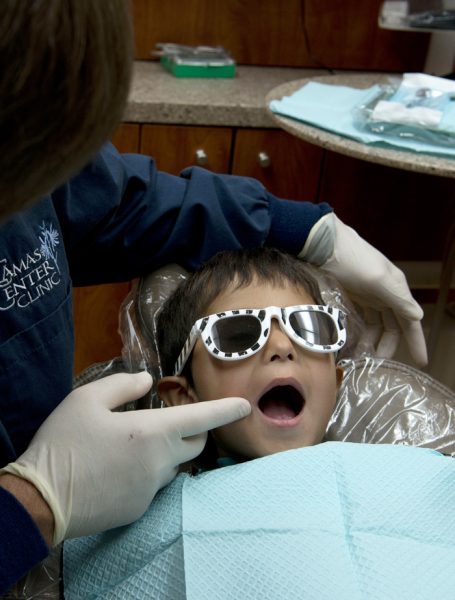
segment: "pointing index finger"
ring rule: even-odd
[[[178,428],[182,438],[193,436],[241,419],[249,415],[251,411],[251,406],[246,399],[238,397],[231,397],[174,407],[165,410],[173,411],[172,418],[178,420]]]

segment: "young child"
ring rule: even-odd
[[[348,318],[350,346],[356,335],[349,304],[330,288],[315,269],[273,249],[222,252],[182,283],[165,304],[156,322],[163,377],[157,384],[161,399],[170,406],[204,401],[225,396],[242,396],[251,403],[251,414],[242,420],[212,431],[204,462],[197,460],[204,472],[192,476],[183,472],[156,496],[143,517],[131,525],[86,538],[67,541],[64,548],[65,599],[96,598],[127,598],[131,600],[230,599],[333,598],[348,600],[359,597],[359,584],[376,598],[414,597],[432,597],[449,598],[454,584],[447,575],[455,557],[453,548],[455,469],[449,460],[432,451],[400,445],[329,442],[321,444],[343,374],[335,362],[338,350],[347,347],[345,322]],[[346,314],[323,303],[321,295],[339,306],[347,306]],[[417,500],[409,509],[409,489]],[[415,564],[425,564],[425,569],[416,569]]]
[[[215,466],[215,458],[221,458],[218,465],[261,457],[282,451],[320,443],[335,405],[337,392],[342,379],[342,369],[335,364],[336,354],[346,342],[345,315],[337,309],[323,304],[319,289],[316,269],[290,256],[271,248],[221,252],[181,284],[164,305],[157,322],[157,338],[164,377],[158,382],[158,394],[167,406],[199,402],[222,397],[238,396],[246,398],[252,406],[251,414],[243,420],[215,429],[212,433],[216,448],[216,457],[207,448],[202,462],[206,468]]]

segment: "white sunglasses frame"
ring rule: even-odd
[[[271,330],[271,318],[276,318],[282,331],[293,341],[302,347],[313,352],[322,353],[336,353],[343,347],[346,341],[345,313],[339,309],[324,305],[295,305],[297,306],[283,307],[271,306],[259,309],[238,309],[216,313],[203,317],[195,322],[175,364],[174,375],[180,375],[199,337],[201,338],[208,352],[218,359],[226,361],[242,360],[251,356],[263,348],[267,341]],[[214,323],[224,318],[240,316],[250,315],[258,319],[261,325],[261,335],[251,348],[238,352],[224,353],[216,347],[211,336],[212,327]],[[296,311],[310,311],[328,314],[334,323],[338,334],[338,339],[333,345],[319,345],[309,342],[297,334],[289,323],[289,316]],[[204,331],[209,331],[208,337],[203,338]]]

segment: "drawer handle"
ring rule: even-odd
[[[197,165],[200,166],[204,166],[206,165],[208,161],[208,157],[204,149],[197,149],[195,153],[195,160]]]
[[[269,155],[265,152],[260,151],[258,155],[258,159],[259,165],[263,168],[268,168],[271,164],[271,159]]]

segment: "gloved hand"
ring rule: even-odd
[[[425,366],[428,361],[425,341],[421,323],[423,311],[412,297],[403,272],[396,267],[382,254],[358,235],[353,229],[345,225],[333,212],[322,218],[314,225],[299,257],[319,266],[324,271],[335,277],[348,293],[351,299],[365,309],[365,318],[371,343],[377,344],[376,352],[378,356],[389,358],[393,356],[403,333],[411,355],[418,366]]]
[[[151,376],[146,373],[134,374],[116,374],[80,387],[67,396],[43,424],[35,435],[28,449],[15,461],[1,470],[29,480],[41,493],[54,514],[55,526],[53,542],[57,544],[64,539],[98,532],[133,522],[143,514],[157,492],[176,476],[178,465],[196,457],[204,447],[208,430],[247,416],[251,409],[250,404],[243,398],[227,398],[189,405],[159,409],[121,412],[112,412],[114,408],[143,396],[151,386]]]

